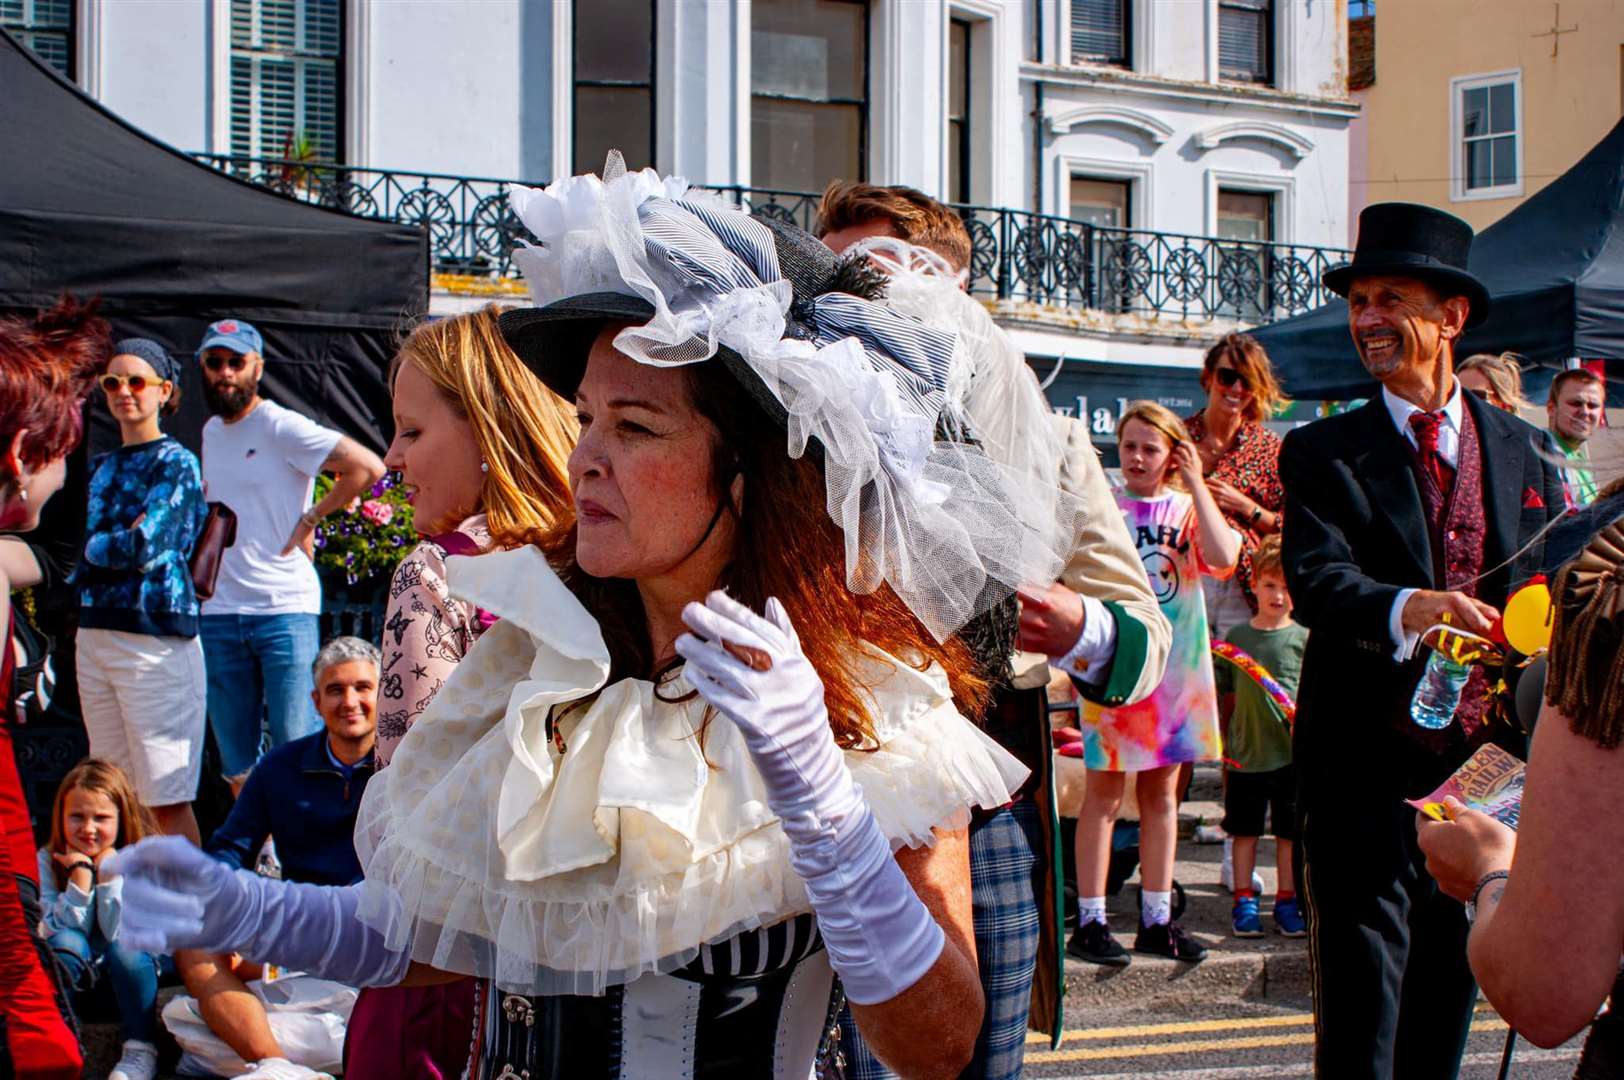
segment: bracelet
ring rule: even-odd
[[[1475,921],[1478,900],[1485,887],[1497,880],[1509,880],[1509,870],[1497,870],[1484,875],[1478,882],[1465,906],[1466,917],[1469,924]]]
[[[1264,513],[1264,508],[1260,505],[1256,505],[1248,520],[1249,524],[1255,525],[1259,523]]]
[[[300,515],[299,521],[306,526],[313,529],[317,527],[322,520],[322,516],[316,513],[313,507]]]
[[[95,866],[94,861],[87,859],[82,859],[69,864],[67,872],[71,874],[74,871],[81,868],[90,870],[94,876]]]

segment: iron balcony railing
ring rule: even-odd
[[[1020,210],[955,204],[973,240],[969,287],[976,295],[1048,306],[1190,320],[1226,319],[1252,324],[1286,317],[1316,307],[1331,298],[1320,282],[1323,271],[1349,257],[1345,249],[1222,239],[1136,229],[1111,228]],[[508,190],[518,181],[198,153],[201,162],[290,197],[363,216],[421,226],[429,235],[433,270],[446,273],[496,277],[513,275],[512,251],[527,234],[507,205]],[[709,189],[743,207],[809,228],[814,224],[818,195],[732,186]]]

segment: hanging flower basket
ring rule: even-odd
[[[397,475],[389,472],[367,493],[353,500],[347,508],[329,515],[315,530],[315,563],[323,578],[360,593],[385,586],[396,567],[418,540],[413,527],[412,507],[406,499]],[[319,502],[331,488],[332,480],[324,474],[316,480],[315,497]]]

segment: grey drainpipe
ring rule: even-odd
[[[1033,137],[1033,186],[1034,194],[1033,213],[1042,214],[1045,209],[1044,194],[1043,141],[1043,109],[1045,97],[1045,85],[1041,76],[1034,84]],[[1041,65],[1044,57],[1044,0],[1033,0],[1034,12],[1035,61]]]

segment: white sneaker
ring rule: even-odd
[[[108,1075],[108,1080],[155,1080],[158,1068],[158,1049],[154,1044],[139,1040],[126,1040],[122,1045],[122,1054],[116,1066]]]
[[[1221,887],[1227,892],[1234,893],[1233,870],[1233,838],[1225,837],[1224,842],[1224,853],[1221,865],[1220,878]],[[1266,889],[1263,880],[1255,869],[1252,874],[1251,886],[1254,893],[1261,896]]]
[[[239,1080],[318,1080],[335,1080],[330,1074],[317,1071],[281,1058],[267,1058],[251,1066],[247,1072],[239,1074]]]

